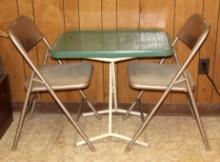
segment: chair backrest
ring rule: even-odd
[[[185,23],[183,27],[182,27],[177,35],[178,38],[187,46],[191,49],[193,49],[194,48],[196,44],[204,34],[208,34],[208,33],[210,29],[208,22],[200,15],[198,14],[193,14],[193,15],[189,17],[187,21]]]
[[[191,61],[198,52],[198,51],[201,47],[206,39],[209,33],[210,27],[208,23],[202,16],[198,14],[195,14],[188,18],[188,19],[180,30],[175,39],[173,43],[174,46],[178,40],[181,40],[184,44],[190,48],[191,50],[188,56],[184,62],[181,66],[180,70],[178,71],[173,79],[173,81],[177,81],[177,80],[183,72],[184,74],[184,76],[187,77],[186,73],[184,71],[187,67]],[[174,54],[177,64],[179,64],[179,60],[174,48]]]
[[[31,60],[28,55],[28,53],[38,42],[43,41],[49,50],[50,48],[50,46],[47,40],[46,39],[39,30],[31,19],[25,16],[19,16],[9,25],[8,30],[8,35],[12,42],[19,51],[20,53],[33,71],[37,74],[39,78],[45,82],[46,82],[42,75],[40,73],[37,68]],[[43,65],[45,65],[47,61],[48,55],[48,51],[47,53],[46,51]]]
[[[42,34],[31,19],[25,16],[19,16],[9,25],[8,30],[9,35],[13,42],[13,43],[17,43],[15,44],[22,46],[23,49],[27,52],[29,52],[37,43],[43,39],[43,35]]]

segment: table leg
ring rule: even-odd
[[[117,89],[116,78],[115,63],[115,62],[110,63],[112,64],[112,86],[114,101],[114,110],[117,110],[118,109],[117,94]]]
[[[117,93],[117,89],[116,76],[115,65],[115,61],[110,61],[109,64],[109,104],[111,99],[112,104],[111,102],[111,112],[114,113],[126,114],[127,112],[127,110],[118,108]],[[106,110],[101,110],[97,112],[100,114],[109,114],[110,109],[104,109]],[[141,115],[141,113],[136,111],[130,111],[129,114],[139,116]],[[86,113],[83,113],[83,116],[90,116],[94,115],[94,112],[90,112]],[[143,112],[144,116],[148,116],[146,115],[148,114],[144,113]],[[114,108],[113,106],[114,103]]]
[[[112,133],[112,111],[113,103],[112,105],[113,101],[112,103],[113,99],[112,101],[113,93],[113,74],[114,76],[113,71],[114,62],[111,62],[109,65],[109,131],[107,132]]]
[[[115,112],[122,113],[126,113],[126,110],[120,109],[118,109],[117,104],[117,99],[116,80],[115,63],[114,61],[113,61],[109,63],[109,103],[108,108],[110,108],[106,111],[107,110],[102,110],[101,113],[107,113],[109,114],[108,127],[108,133],[104,134],[94,137],[93,137],[88,140],[92,141],[96,141],[105,138],[110,137],[114,137],[122,139],[127,141],[131,141],[131,138],[120,134],[114,133],[113,134],[112,125],[112,113]],[[144,146],[148,146],[148,143],[147,143],[140,141],[135,141],[135,143]],[[76,143],[77,146],[81,145],[86,144],[85,141],[80,141]],[[114,104],[114,109],[113,106],[113,102]],[[114,102],[113,100],[114,98]],[[136,113],[135,115],[137,115]]]

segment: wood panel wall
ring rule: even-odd
[[[19,15],[25,15],[30,17],[39,27],[52,44],[58,33],[70,30],[82,30],[95,29],[99,30],[112,29],[134,29],[161,28],[167,31],[172,38],[178,31],[188,17],[194,13],[200,13],[207,19],[211,27],[211,32],[206,42],[198,55],[190,65],[190,69],[198,85],[195,94],[198,103],[207,104],[220,104],[220,98],[214,90],[212,86],[205,76],[198,74],[198,61],[202,58],[210,58],[209,75],[213,78],[220,90],[220,65],[218,62],[220,59],[220,0],[128,0],[52,0],[48,1],[38,0],[0,0],[0,30],[6,30],[8,24]],[[25,80],[30,74],[29,68],[8,40],[0,38],[0,53],[3,59],[5,71],[9,74],[12,94],[12,98],[14,102],[23,101],[25,96],[23,85]],[[91,85],[85,92],[94,102],[106,102],[108,98],[108,65],[100,62],[93,62],[95,69]],[[126,76],[126,72],[127,62],[117,64],[117,75],[119,102],[126,103],[130,102],[137,93],[129,88]],[[36,48],[31,51],[33,60],[36,64],[40,64],[45,49],[40,43]],[[66,102],[77,102],[81,99],[77,92],[63,92],[58,95]],[[166,103],[185,103],[186,99],[184,95],[178,94],[172,94],[167,99]],[[143,102],[154,103],[162,93],[149,92],[143,96]],[[177,51],[181,54],[189,51],[178,43]],[[47,94],[41,94],[41,101],[50,101],[51,99]],[[155,62],[156,60],[143,59],[139,60],[138,59],[133,61]],[[183,61],[186,55],[181,55],[179,60]],[[82,60],[70,60],[65,63],[81,61]],[[49,61],[53,64],[56,61]]]

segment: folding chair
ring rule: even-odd
[[[8,32],[10,38],[13,43],[29,66],[32,71],[31,77],[27,80],[25,84],[25,88],[27,92],[20,118],[14,140],[12,150],[16,150],[25,118],[28,111],[29,103],[30,102],[32,113],[34,107],[36,103],[36,95],[40,92],[47,92],[51,95],[63,112],[72,125],[86,142],[91,150],[93,151],[94,147],[83,130],[72,117],[64,105],[55,93],[55,91],[72,90],[79,90],[83,98],[87,102],[89,106],[94,112],[99,119],[100,117],[91,103],[86,97],[82,90],[86,88],[89,84],[92,76],[93,68],[92,64],[88,63],[63,64],[59,60],[59,64],[47,65],[47,62],[50,55],[50,51],[51,47],[49,43],[36,26],[30,18],[23,16],[19,16],[9,25]],[[48,50],[45,54],[43,65],[39,66],[34,65],[29,57],[28,52],[38,44],[39,42],[43,42],[48,49]],[[33,100],[29,102],[31,94],[33,96]]]
[[[196,120],[206,149],[210,148],[202,122],[200,118],[195,100],[192,92],[195,88],[195,83],[192,78],[187,68],[189,64],[198,52],[198,51],[207,37],[210,29],[209,25],[205,19],[201,16],[197,14],[194,14],[187,20],[175,38],[172,44],[173,50],[173,55],[177,64],[163,64],[164,58],[160,64],[149,64],[140,62],[138,63],[132,63],[128,65],[128,72],[129,82],[130,86],[134,89],[140,90],[140,92],[136,98],[135,102],[139,100],[144,91],[148,90],[159,91],[164,91],[161,97],[152,110],[141,125],[126,148],[126,151],[129,151],[137,139],[145,129],[149,123],[152,118],[160,107],[160,106],[171,91],[184,92],[189,96],[191,107],[192,114]],[[180,64],[177,54],[174,47],[178,41],[181,41],[191,50],[188,55],[183,64]],[[127,113],[133,108],[130,108]],[[131,106],[135,107],[133,106],[134,102]]]

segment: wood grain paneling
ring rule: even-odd
[[[79,14],[78,9],[79,3],[78,5],[78,0],[63,0],[64,4],[64,27],[65,31],[79,30]],[[69,102],[75,101],[73,102],[79,102],[81,98],[79,92],[77,91],[71,91],[67,94],[69,94]],[[64,63],[72,63],[77,62],[80,60],[68,60]]]
[[[24,15],[30,17],[34,22],[33,13],[33,5],[32,0],[19,0],[17,1],[18,9],[18,14],[20,15]],[[34,63],[36,65],[38,64],[38,60],[37,51],[35,47],[32,51],[31,50],[29,56],[30,58]],[[26,78],[30,77],[31,71],[29,67],[25,61],[24,61],[25,77]]]
[[[216,48],[215,54],[214,65],[214,70],[213,68],[214,73],[213,78],[214,78],[214,82],[215,82],[218,89],[219,91],[220,89],[220,71],[219,73],[220,66],[219,62],[220,58],[220,12],[219,10],[218,20],[217,35],[216,34],[217,39]],[[219,105],[220,101],[220,96],[214,91],[213,90],[212,101],[211,103],[218,103]]]
[[[202,14],[203,6],[203,1],[199,0],[183,0],[185,1],[180,0],[176,0],[175,13],[175,34],[178,32],[186,20],[194,13],[198,13]],[[185,62],[186,57],[187,57],[190,50],[181,43],[178,43],[177,46],[177,51],[181,64],[184,60]],[[199,54],[193,59],[193,63],[190,64],[189,67],[194,79],[197,79],[198,75],[198,68]],[[173,97],[172,102],[175,103],[186,103],[186,98],[184,94],[174,94]]]
[[[80,26],[80,30],[101,30],[102,23],[101,22],[101,0],[80,0],[79,3],[79,8]],[[103,63],[99,62],[92,61],[94,68],[93,76],[90,87],[86,90],[86,94],[94,101],[98,102],[102,102],[104,98],[103,91],[104,93],[103,86]]]
[[[200,58],[206,58],[210,59],[209,72],[209,74],[212,78],[213,76],[213,70],[215,51],[216,39],[218,23],[219,5],[219,0],[204,0],[204,4],[203,15],[207,20],[210,25],[211,29],[208,38],[204,44],[200,52]],[[212,86],[208,79],[206,75],[198,75],[198,80],[197,85],[198,83],[197,96],[197,101],[200,103],[204,103],[206,104],[211,102],[212,98]]]
[[[197,102],[210,104],[215,103],[220,103],[220,99],[205,76],[198,75],[198,60],[201,58],[210,58],[210,66],[209,74],[215,81],[220,90],[220,76],[218,70],[220,68],[218,61],[220,58],[220,22],[219,18],[220,14],[219,10],[220,0],[128,0],[130,1],[122,0],[53,0],[49,1],[35,0],[2,0],[0,3],[1,7],[0,16],[0,30],[5,30],[8,24],[18,15],[25,15],[33,19],[52,44],[55,40],[58,33],[71,30],[105,30],[114,29],[112,30],[129,29],[160,28],[167,31],[172,39],[190,15],[196,12],[202,14],[208,21],[211,27],[211,31],[209,37],[200,52],[190,65],[190,70],[198,85],[195,93],[197,97]],[[11,44],[7,39],[0,39],[0,52],[3,58],[5,70],[9,75],[13,101],[23,101],[25,95],[23,87],[24,78],[30,75],[30,72],[15,48]],[[91,61],[95,68],[93,77],[90,88],[85,93],[95,102],[108,102],[108,65],[100,62]],[[120,102],[125,102],[129,103],[137,93],[129,88],[127,78],[127,64],[130,61],[118,63],[117,68],[118,98]],[[40,44],[37,49],[33,49],[31,57],[33,61],[37,64],[41,62],[43,54],[45,51],[44,45]],[[77,102],[81,99],[77,92],[67,92],[59,94],[63,101]],[[172,103],[185,103],[186,99],[184,95],[176,94],[168,98],[167,102]],[[154,103],[158,98],[160,94],[150,92],[143,95],[143,101]],[[181,62],[186,58],[187,48],[183,46],[180,42],[177,47],[177,52],[179,53]],[[154,62],[159,60],[141,59],[131,60],[134,61]],[[43,101],[51,101],[50,97],[43,95]],[[71,63],[82,60],[69,60],[64,63]],[[55,61],[50,60],[49,63],[54,64]]]
[[[139,15],[140,5],[139,1],[135,0],[126,1],[124,0],[118,0],[117,3],[117,28],[118,30],[127,29],[138,29],[139,27]],[[133,99],[136,94],[136,92],[130,88],[129,88],[128,84],[127,73],[127,65],[129,61],[125,61],[127,62],[122,62],[118,63],[118,96],[119,102],[125,103],[123,102],[129,102]]]
[[[24,97],[24,70],[24,66],[23,61],[20,55],[14,47],[9,40],[0,38],[1,39],[0,46],[0,52],[3,59],[5,71],[9,74],[10,85],[12,92],[12,100],[15,101],[23,101]],[[0,15],[0,29],[5,30],[10,23],[12,21],[18,16],[17,5],[16,0],[1,0],[0,3],[1,8]]]
[[[139,20],[140,2],[136,0],[124,1],[126,0],[117,0],[117,28],[120,29],[138,29],[139,27],[140,22]]]
[[[147,0],[141,0],[140,19],[140,29],[156,28],[164,30],[169,33],[170,33],[170,39],[172,40],[173,35],[174,31],[174,9],[175,1],[173,0],[157,0],[153,1]],[[150,103],[154,103],[158,101],[162,94],[159,92],[152,91],[154,92],[145,92],[142,97],[142,102]],[[159,63],[160,59],[160,58],[156,59],[142,59],[139,61],[144,62],[152,62]],[[171,102],[171,97],[169,94],[169,97],[165,100],[166,104]],[[167,58],[165,63],[168,63],[172,61],[168,59]]]
[[[78,7],[79,3],[78,5],[78,0],[63,0],[64,4],[64,13],[65,31],[74,30],[79,30],[79,18]]]
[[[80,0],[79,3],[79,9],[80,25],[80,29],[83,30],[96,30],[101,29],[101,0]]]
[[[63,1],[61,0],[54,0],[48,1],[36,0],[34,1],[33,2],[34,14],[34,18],[37,25],[38,25],[42,32],[46,37],[52,45],[58,34],[64,31],[64,26],[63,7]],[[41,64],[43,60],[44,54],[46,52],[46,48],[43,44],[39,44],[38,49],[38,53],[39,63]],[[59,92],[59,97],[64,101],[68,101],[68,95],[67,93]],[[43,101],[51,101],[51,96],[46,94],[47,95],[42,95],[43,97],[42,96]],[[55,60],[49,59],[48,63],[50,64],[54,64],[58,63]]]
[[[102,0],[102,29],[107,30],[115,30],[116,28],[116,0]]]
[[[141,0],[140,18],[140,28],[157,28],[165,30],[170,33],[173,33],[174,15],[174,10],[175,0],[153,0],[155,1],[147,0]]]

